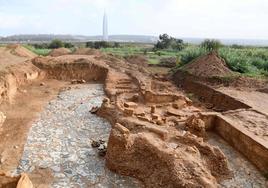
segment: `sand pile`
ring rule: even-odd
[[[98,50],[90,48],[79,48],[73,53],[76,55],[97,55],[97,56],[101,55],[101,52]]]
[[[66,48],[60,48],[56,49],[54,49],[48,54],[51,55],[49,56],[56,57],[69,54],[71,53],[71,50]]]
[[[139,55],[133,55],[125,57],[126,61],[132,64],[135,64],[141,66],[147,67],[148,65],[148,60],[145,56]]]
[[[190,63],[182,67],[182,70],[184,70],[188,72],[193,75],[203,77],[222,77],[234,75],[234,73],[228,68],[226,63],[225,62],[217,53],[218,52],[210,52],[209,54],[202,56],[196,59]]]
[[[24,47],[20,45],[16,44],[11,44],[13,45],[8,45],[6,48],[9,50],[11,50],[11,53],[17,56],[29,58],[30,59],[36,57],[37,55],[31,51]]]

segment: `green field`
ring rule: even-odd
[[[245,47],[235,48],[226,46],[219,49],[219,53],[221,57],[225,60],[230,69],[237,72],[241,73],[245,75],[257,77],[268,77],[268,49],[263,47]],[[172,50],[167,50],[153,51],[152,48],[144,47],[138,46],[140,47],[130,46],[118,48],[109,48],[101,49],[104,53],[109,53],[123,57],[131,55],[143,55],[147,57],[149,64],[158,64],[162,58],[172,57],[176,57],[179,63],[178,66],[179,67],[190,62],[194,59],[198,57],[207,53],[205,50],[196,45],[190,45],[180,51]]]
[[[50,53],[51,49],[42,49],[34,48],[33,46],[29,45],[23,45],[24,47],[30,50],[36,54],[39,55],[46,56]]]
[[[237,46],[233,47],[227,46],[222,46],[218,51],[220,55],[226,62],[230,69],[232,70],[248,76],[259,77],[268,77],[268,48],[262,47],[249,47]],[[192,61],[194,59],[198,57],[207,53],[204,49],[196,45],[188,45],[182,50],[163,50],[153,51],[153,44],[145,44],[123,43],[117,48],[112,47],[110,48],[101,48],[101,52],[112,54],[121,57],[125,57],[135,55],[141,55],[145,56],[148,60],[148,64],[156,64],[160,63],[161,59],[164,58],[175,57],[177,60],[177,68]],[[52,49],[41,49],[35,48],[30,45],[23,45],[28,49],[39,55],[47,56]]]

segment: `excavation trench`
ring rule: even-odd
[[[118,175],[108,170],[105,166],[105,162],[104,158],[99,156],[97,149],[91,147],[91,141],[101,139],[107,141],[111,127],[107,121],[89,112],[92,106],[101,106],[104,93],[102,84],[85,84],[81,85],[75,85],[67,90],[60,92],[57,98],[51,101],[33,124],[28,134],[28,138],[24,147],[24,151],[18,167],[15,171],[16,175],[25,172],[30,173],[37,169],[47,169],[51,170],[53,178],[52,187],[139,187],[139,182],[131,178]]]

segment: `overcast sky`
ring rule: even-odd
[[[69,34],[98,35],[102,33],[102,19],[105,8],[108,15],[109,34],[159,35],[161,33],[167,33],[176,37],[224,38],[240,38],[263,39],[268,39],[268,0],[0,0],[0,36],[16,34],[35,34],[39,33],[46,34]]]

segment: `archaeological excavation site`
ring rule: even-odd
[[[143,187],[154,188],[214,188],[218,187],[231,188],[268,188],[268,98],[267,83],[239,76],[228,68],[224,60],[215,52],[211,52],[174,71],[165,74],[152,72],[150,68],[134,57],[129,61],[111,54],[88,48],[77,49],[73,52],[65,49],[54,50],[47,56],[39,56],[20,45],[8,45],[0,48],[0,174],[0,188],[37,188],[51,187],[62,188],[75,187],[139,188]]]

